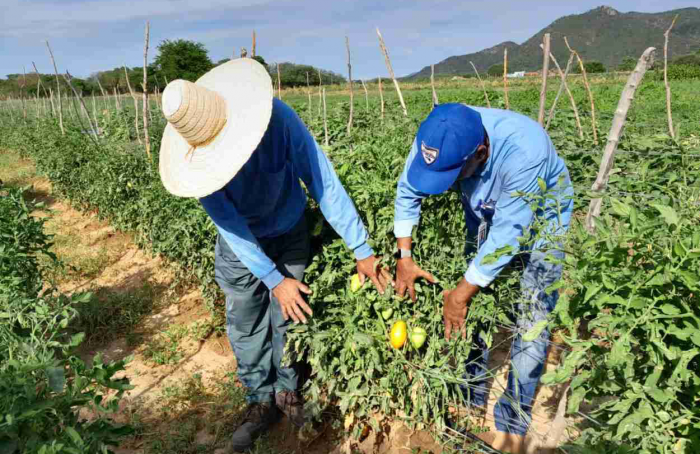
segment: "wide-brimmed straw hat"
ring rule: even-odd
[[[160,151],[160,176],[165,188],[175,196],[203,198],[224,187],[246,163],[259,144],[268,126],[271,117],[273,91],[271,79],[265,67],[253,59],[241,58],[215,67],[194,83],[183,80],[171,81],[163,92],[162,109],[168,123],[163,134]]]

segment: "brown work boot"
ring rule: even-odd
[[[298,392],[290,391],[283,391],[276,393],[275,398],[277,408],[284,413],[295,426],[300,428],[306,423],[304,408],[304,403],[303,399]]]
[[[238,452],[244,452],[251,448],[255,440],[261,435],[268,430],[271,425],[277,421],[279,413],[275,405],[270,402],[264,402],[260,403],[253,403],[249,404],[242,422],[232,436],[231,441],[233,451]]]

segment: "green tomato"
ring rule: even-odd
[[[362,282],[361,284],[359,276],[360,275],[356,274],[352,276],[351,281],[351,290],[353,293],[359,291],[362,286]]]
[[[410,337],[411,343],[415,349],[420,349],[424,344],[427,338],[427,334],[426,330],[421,327],[416,327],[412,329]]]
[[[393,313],[393,309],[392,308],[388,308],[383,310],[382,310],[381,314],[384,320],[389,320],[389,319]]]

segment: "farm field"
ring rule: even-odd
[[[150,101],[152,162],[138,142],[131,99],[123,99],[119,108],[112,97],[85,100],[101,131],[95,139],[75,104],[64,106],[65,135],[45,103],[28,102],[26,119],[18,101],[0,107],[0,173],[3,216],[18,220],[2,227],[16,239],[31,229],[36,245],[31,248],[31,276],[17,275],[0,299],[8,326],[48,323],[46,315],[60,308],[66,323],[53,326],[61,352],[27,353],[16,349],[57,409],[100,393],[113,400],[106,419],[95,419],[101,410],[87,406],[80,414],[91,422],[74,430],[87,452],[97,452],[100,436],[108,432],[123,453],[222,452],[229,432],[244,404],[230,348],[223,333],[222,302],[213,274],[215,229],[196,201],[173,198],[163,190],[157,171],[157,154],[164,122],[156,100]],[[585,136],[580,139],[570,102],[562,95],[549,131],[558,152],[566,161],[576,188],[576,221],[563,242],[567,255],[560,302],[547,327],[555,332],[534,413],[530,452],[555,452],[554,445],[573,453],[664,452],[691,453],[700,451],[700,264],[700,86],[697,80],[672,82],[676,141],[668,135],[664,86],[651,71],[638,89],[628,115],[595,234],[588,234],[583,224],[603,148],[625,77],[592,79],[599,143],[593,141],[590,106],[581,80],[571,82]],[[440,284],[419,286],[417,303],[377,294],[369,285],[354,293],[348,285],[354,270],[352,257],[313,204],[306,212],[313,232],[313,254],[305,279],[314,291],[309,301],[315,313],[309,324],[290,330],[287,357],[309,365],[305,393],[320,423],[299,435],[289,427],[258,443],[254,452],[416,452],[453,452],[465,445],[478,453],[481,448],[443,423],[448,415],[462,412],[460,386],[471,342],[443,340],[441,291],[457,282],[466,268],[463,213],[455,193],[427,199],[414,253],[421,266],[439,278]],[[367,101],[361,86],[354,90],[354,122],[348,135],[349,94],[346,88],[326,89],[328,145],[316,86],[311,88],[311,106],[306,89],[282,90],[281,98],[296,110],[328,154],[369,230],[374,249],[393,267],[393,205],[396,183],[419,123],[432,109],[431,86],[411,83],[403,91],[409,114],[405,118],[391,85],[384,83],[386,109],[382,120],[376,83],[370,85]],[[468,333],[481,332],[500,353],[492,358],[492,402],[503,390],[508,345],[516,333],[510,317],[519,293],[517,272],[506,273],[490,291],[479,294],[468,313]],[[419,350],[389,348],[386,327],[399,318],[428,330],[427,344]],[[484,93],[474,80],[438,82],[439,101],[485,106]],[[539,81],[514,81],[509,88],[509,108],[535,118],[538,110]],[[55,422],[44,412],[39,425],[28,419],[17,400],[0,408],[21,423],[0,421],[0,427],[47,427]],[[27,372],[13,364],[1,366],[3,392],[25,388],[16,377]],[[504,93],[498,81],[486,83],[491,106],[504,108]],[[3,251],[1,270],[18,269],[21,262]],[[9,327],[0,338],[14,346],[25,342]],[[34,317],[28,302],[43,300],[47,310]],[[548,109],[555,97],[559,80],[551,78],[547,98]],[[479,418],[462,418],[471,431],[479,431]],[[92,383],[79,392],[75,384],[83,376]],[[72,433],[65,433],[64,443],[79,445]],[[380,312],[390,308],[393,314],[384,322]],[[13,284],[31,279],[33,288]],[[16,188],[32,185],[21,197]],[[64,340],[82,331],[84,338]],[[135,387],[127,391],[123,377]]]

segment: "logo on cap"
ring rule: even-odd
[[[421,148],[422,155],[427,165],[433,164],[437,158],[439,153],[439,149],[430,147],[426,145],[424,141],[422,141]]]

